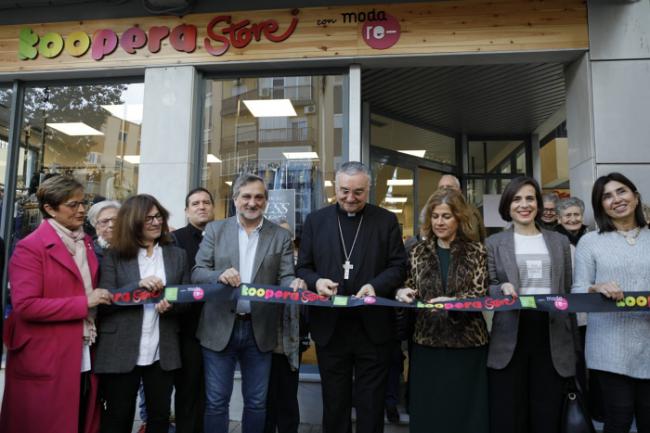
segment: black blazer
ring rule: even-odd
[[[98,337],[94,369],[96,373],[126,373],[132,371],[136,364],[139,353],[143,314],[143,306],[100,306],[97,319]],[[161,315],[159,320],[160,342],[160,365],[163,370],[173,370],[181,367],[179,340],[179,327],[177,313],[182,312],[183,306],[176,303],[170,311]],[[129,260],[122,259],[114,252],[108,250],[102,262],[99,287],[110,289],[135,284],[141,279],[137,257]],[[190,283],[190,274],[185,251],[172,245],[162,246],[167,285]]]
[[[398,288],[402,286],[406,276],[407,259],[397,218],[393,213],[376,206],[367,204],[364,211],[364,218],[351,259],[354,268],[350,274],[355,292],[368,282],[373,285],[377,296],[393,299]],[[318,278],[327,278],[339,283],[339,290],[344,287],[343,267],[344,260],[337,221],[337,206],[333,205],[311,213],[307,218],[303,228],[296,275],[305,280],[310,290],[316,291],[315,285]],[[364,326],[371,340],[377,345],[395,338],[394,315],[391,308],[374,307],[360,307]],[[313,339],[320,345],[326,345],[332,336],[339,313],[338,308],[312,308],[310,312],[310,326]]]

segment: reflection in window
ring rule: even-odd
[[[2,218],[2,206],[4,199],[4,182],[6,178],[7,163],[9,143],[9,127],[11,110],[12,94],[12,89],[0,88],[0,177],[0,218]]]
[[[415,208],[413,191],[414,187],[414,174],[412,170],[377,161],[372,164],[371,170],[374,176],[375,200],[378,205],[396,214],[399,223],[402,230],[402,235],[405,239],[414,235],[413,218],[414,212],[419,212]]]
[[[333,182],[335,168],[342,162],[344,114],[342,92],[344,76],[301,76],[297,77],[278,77],[244,78],[232,80],[214,80],[207,83],[204,114],[203,147],[204,152],[202,182],[215,196],[216,218],[223,218],[234,214],[231,185],[238,175],[244,172],[254,173],[264,178],[271,193],[267,217],[279,223],[286,222],[298,238],[307,214],[331,202],[334,196]]]
[[[414,156],[451,165],[455,165],[455,138],[415,126],[373,113],[371,117],[371,145],[400,152]]]
[[[103,198],[122,200],[137,192],[138,170],[140,155],[140,133],[142,118],[143,84],[123,84],[43,87],[27,89],[25,93],[23,126],[21,130],[20,160],[17,169],[17,186],[16,235],[19,239],[32,231],[40,221],[35,195],[39,185],[45,178],[54,174],[61,174],[74,177],[84,185],[89,199],[98,200]]]

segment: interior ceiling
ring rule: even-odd
[[[454,135],[461,133],[477,136],[508,136],[529,134],[545,121],[565,103],[566,92],[563,64],[514,64],[371,69],[362,70],[362,93],[365,101],[369,103],[371,112],[380,114],[422,127]]]

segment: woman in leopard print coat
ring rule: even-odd
[[[410,432],[463,433],[480,433],[488,431],[487,371],[486,372],[488,334],[485,322],[481,313],[452,312],[433,310],[422,310],[417,312],[411,355],[410,374]],[[415,297],[428,302],[442,302],[454,298],[462,299],[486,296],[488,279],[486,249],[481,243],[470,238],[474,232],[470,225],[471,211],[460,193],[452,190],[439,190],[430,197],[426,205],[423,232],[426,238],[412,248],[410,275],[405,288],[398,291],[397,300],[410,301]],[[441,416],[432,418],[433,413]]]

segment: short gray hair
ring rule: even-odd
[[[103,201],[96,203],[92,206],[88,212],[88,219],[91,225],[95,228],[98,221],[99,216],[103,210],[111,208],[120,209],[121,205],[118,201],[110,200],[103,200]]]
[[[335,175],[338,176],[338,174],[354,175],[362,173],[368,176],[369,180],[371,179],[370,169],[364,164],[360,162],[356,161],[349,161],[342,164],[337,170]]]
[[[542,196],[542,202],[552,202],[557,206],[560,199],[557,193],[553,192],[551,193],[547,193]]]
[[[571,198],[561,199],[557,205],[557,211],[560,215],[570,207],[575,206],[579,208],[582,214],[584,214],[585,206],[584,201],[577,197],[569,197]]]
[[[268,189],[266,188],[266,184],[263,178],[257,175],[250,173],[243,173],[238,176],[233,185],[233,199],[237,199],[239,195],[241,188],[246,185],[250,183],[257,182],[261,182],[264,187],[265,197],[268,201]]]

